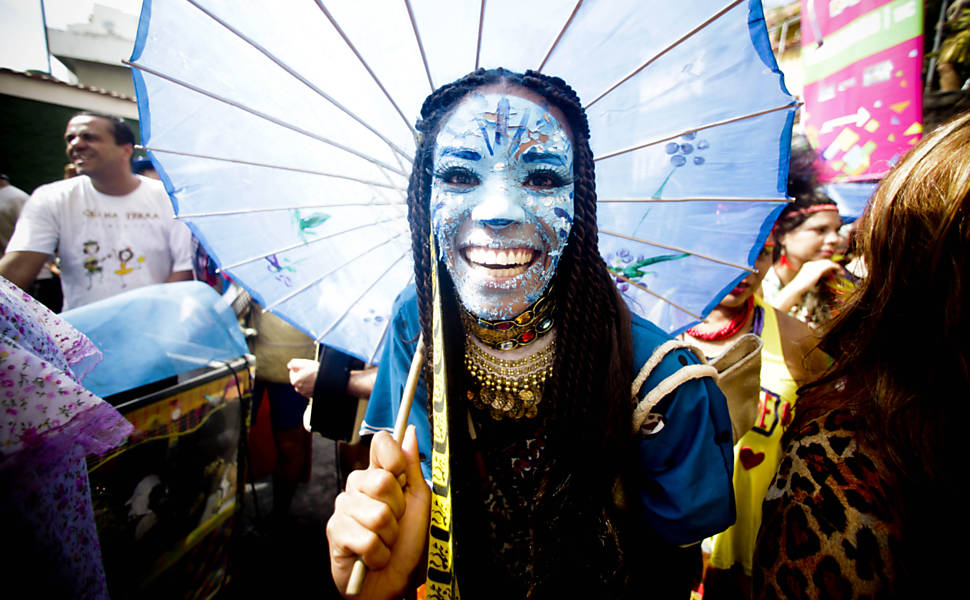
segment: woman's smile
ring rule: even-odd
[[[463,257],[472,268],[480,271],[494,278],[506,278],[513,277],[522,273],[532,264],[538,252],[531,248],[522,248],[500,249],[486,248],[479,246],[468,246],[462,250]]]

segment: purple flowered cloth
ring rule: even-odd
[[[0,277],[0,412],[0,456],[5,458],[22,449],[25,437],[46,436],[103,401],[84,388],[79,381],[100,361],[100,352],[86,337],[10,282]],[[124,439],[125,433],[116,440],[115,445]]]
[[[48,592],[58,597],[107,598],[107,594],[84,457],[90,454],[101,454],[122,443],[133,428],[114,408],[84,388],[80,381],[100,360],[101,354],[88,338],[5,279],[0,276],[0,522],[4,522],[6,547],[16,550],[13,558],[1,563],[5,582],[20,581],[39,592]]]

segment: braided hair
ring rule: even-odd
[[[631,434],[631,400],[632,346],[627,308],[617,293],[598,250],[595,180],[587,117],[575,92],[561,79],[530,71],[520,75],[503,69],[479,70],[434,91],[424,102],[418,124],[419,140],[408,190],[408,202],[420,319],[426,345],[425,379],[432,388],[431,363],[434,342],[431,333],[432,292],[430,240],[430,196],[435,139],[444,120],[466,95],[484,86],[500,83],[533,91],[562,111],[574,136],[574,221],[555,276],[557,339],[553,378],[548,379],[543,394],[545,452],[537,467],[540,491],[534,503],[537,521],[545,524],[536,531],[533,575],[528,593],[531,598],[574,594],[585,587],[598,596],[611,587],[622,588],[625,574],[621,539],[617,531],[618,511],[612,501],[612,487],[626,465]],[[448,277],[441,276],[444,340],[462,339],[456,295]],[[461,342],[444,349],[451,365],[460,365]],[[465,430],[464,412],[450,410],[453,432]],[[453,386],[464,379],[458,369],[448,377]],[[449,397],[465,397],[458,388]]]

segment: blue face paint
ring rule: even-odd
[[[546,107],[515,93],[472,93],[461,102],[443,124],[436,140],[431,194],[432,224],[439,248],[463,305],[474,315],[490,320],[515,318],[540,296],[550,282],[567,241],[573,218],[573,151],[568,130]],[[529,97],[541,98],[522,90]]]
[[[531,150],[522,156],[522,161],[526,163],[536,163],[547,164],[555,166],[564,166],[562,156],[554,153],[544,152],[539,152]]]
[[[481,155],[477,152],[473,150],[456,148],[447,148],[443,149],[443,156],[454,156],[463,160],[476,161],[481,160]]]

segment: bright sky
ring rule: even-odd
[[[0,62],[0,66],[18,70],[37,69],[47,72],[47,62],[41,12],[41,0],[0,0]],[[87,23],[95,3],[121,10],[137,17],[141,9],[141,0],[43,0],[47,26],[58,29],[66,29],[68,24]]]

